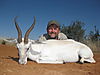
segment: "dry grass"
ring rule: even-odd
[[[4,45],[15,46],[16,44],[12,42],[8,42],[1,39],[0,42],[1,45]]]
[[[86,44],[91,48],[93,52],[100,52],[100,41],[94,41],[94,42],[90,40],[86,40],[88,41],[85,40],[85,45]]]

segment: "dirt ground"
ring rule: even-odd
[[[100,75],[100,53],[94,53],[94,57],[97,62],[94,64],[86,63],[84,64],[74,63],[58,64],[38,64],[35,62],[28,60],[28,63],[26,65],[22,65],[18,64],[18,52],[16,48],[11,46],[1,45],[0,46],[0,75]]]

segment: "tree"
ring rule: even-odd
[[[90,31],[89,35],[89,39],[93,41],[97,41],[100,40],[100,36],[99,31],[96,27],[95,25],[94,27],[94,31]]]
[[[83,29],[83,28],[85,24],[83,22],[79,21],[74,21],[76,22],[71,22],[73,23],[68,26],[63,25],[61,28],[61,32],[62,32],[69,38],[73,39],[77,41],[82,41],[84,37],[85,33],[85,29]]]

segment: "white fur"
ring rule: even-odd
[[[19,63],[22,64],[26,64],[27,62],[27,58],[31,59],[32,60],[37,62],[38,63],[43,63],[58,64],[63,64],[65,61],[65,63],[68,62],[75,62],[79,61],[79,56],[81,57],[80,62],[83,63],[85,62],[83,61],[87,61],[91,63],[95,63],[95,60],[93,58],[93,54],[90,48],[84,44],[81,43],[73,40],[71,39],[67,39],[69,40],[49,40],[39,43],[37,43],[31,40],[29,40],[28,44],[24,44],[22,41],[19,45],[18,43],[17,45],[19,52]]]

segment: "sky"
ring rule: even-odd
[[[85,24],[84,28],[86,29],[86,34],[90,33],[88,32],[95,29],[94,28],[95,25],[100,32],[100,0],[0,0],[0,37],[8,37],[17,38],[17,33],[14,22],[13,20],[15,16],[18,16],[17,21],[23,33],[23,37],[28,28],[30,27],[33,22],[34,18],[35,15],[36,17],[36,24],[34,28],[30,34],[29,37],[30,39],[34,39],[34,40],[38,39],[39,36],[45,33],[46,33],[46,29],[47,25],[50,20],[55,20],[59,22],[61,26],[62,25],[69,26],[72,22],[78,20],[84,22]]]

